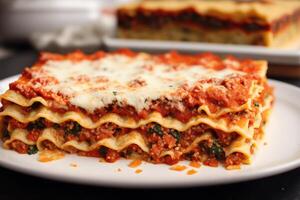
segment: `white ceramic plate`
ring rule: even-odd
[[[234,55],[237,57],[243,58],[262,59],[274,64],[281,64],[300,65],[300,41],[295,42],[295,46],[283,49],[269,48],[256,46],[244,45],[215,44],[208,43],[192,42],[168,41],[139,40],[135,39],[121,39],[107,36],[103,38],[103,42],[106,47],[110,50],[114,50],[122,48],[127,48],[139,51],[162,52],[172,50],[176,50],[182,52],[190,53],[211,52],[222,56],[227,55]]]
[[[63,159],[47,163],[42,163],[37,161],[37,156],[22,155],[11,151],[0,148],[0,165],[7,168],[36,176],[69,182],[108,186],[133,187],[174,187],[199,186],[229,183],[250,180],[277,174],[299,167],[300,167],[300,105],[299,101],[300,97],[300,89],[296,87],[277,81],[269,81],[275,87],[276,99],[275,106],[268,125],[265,138],[266,145],[261,145],[255,157],[252,165],[248,166],[243,166],[241,170],[226,171],[223,167],[214,168],[202,166],[197,169],[198,173],[193,175],[186,175],[187,170],[181,172],[171,171],[167,165],[156,165],[148,163],[144,163],[137,168],[143,170],[141,174],[136,174],[134,169],[128,167],[129,160],[121,160],[113,164],[105,163],[101,163],[95,158],[88,158],[72,155],[68,155]],[[1,90],[5,90],[9,82],[15,80],[16,76],[4,80],[0,82],[0,86]],[[179,163],[188,166],[187,161]],[[71,164],[77,164],[77,167],[72,167]]]

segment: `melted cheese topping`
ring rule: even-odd
[[[175,102],[180,106],[180,99],[176,91],[184,86],[192,87],[200,80],[215,78],[216,79],[223,79],[230,76],[245,73],[231,69],[215,70],[207,68],[200,65],[187,66],[183,65],[174,67],[166,64],[156,62],[143,53],[134,58],[123,55],[109,55],[101,59],[92,61],[88,60],[73,62],[69,60],[61,61],[48,61],[42,66],[42,70],[33,73],[33,78],[37,77],[41,78],[54,77],[58,82],[49,84],[44,88],[53,92],[58,92],[69,98],[71,104],[82,108],[92,113],[95,109],[104,107],[112,103],[116,102],[120,105],[127,104],[132,106],[138,111],[148,108],[152,100],[158,99],[162,97]],[[208,83],[199,85],[204,89],[210,86]]]

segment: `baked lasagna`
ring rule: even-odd
[[[300,2],[294,1],[286,1],[260,2],[223,1],[167,1],[163,0],[161,1],[145,1],[138,3],[133,3],[120,7],[117,11],[117,37],[121,38],[138,39],[165,40],[193,41],[213,43],[243,44],[250,45],[257,45],[271,47],[279,47],[296,46],[295,43],[299,37],[300,25]]]
[[[240,60],[233,57],[222,59],[212,54],[182,55],[175,52],[154,55],[143,53],[137,53],[126,50],[122,50],[114,52],[99,52],[89,55],[77,52],[64,55],[48,53],[42,53],[38,61],[30,68],[26,68],[19,79],[9,85],[9,89],[1,97],[1,136],[5,148],[14,150],[23,154],[32,154],[38,151],[59,151],[86,156],[99,157],[109,162],[113,162],[121,158],[135,158],[154,163],[174,164],[181,160],[189,160],[201,162],[210,166],[221,164],[230,169],[240,165],[250,163],[252,155],[263,135],[265,126],[273,100],[272,89],[267,83],[266,75],[267,65],[266,61]]]

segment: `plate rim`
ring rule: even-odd
[[[300,48],[281,49],[269,48],[257,46],[244,45],[224,44],[219,44],[199,42],[193,42],[171,41],[150,40],[134,39],[126,39],[118,38],[111,36],[104,36],[102,40],[104,45],[109,49],[117,49],[126,47],[132,49],[144,50],[153,51],[164,51],[172,49],[175,49],[179,51],[192,53],[209,52],[213,52],[217,54],[224,55],[234,55],[243,58],[251,57],[251,58],[268,60],[270,62],[278,64],[289,64],[293,65],[300,64]]]

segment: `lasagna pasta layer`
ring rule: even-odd
[[[10,138],[4,141],[4,147],[9,148],[15,147],[14,142],[21,142],[27,145],[26,150],[29,146],[36,145],[39,151],[46,149],[54,150],[57,149],[72,153],[77,153],[80,155],[97,156],[101,157],[101,148],[107,148],[114,151],[117,155],[116,158],[126,155],[126,157],[132,155],[132,149],[129,154],[126,150],[136,144],[138,151],[147,161],[154,162],[165,162],[171,164],[185,158],[199,161],[205,161],[208,156],[213,157],[213,156],[217,157],[220,161],[224,160],[237,153],[241,154],[242,158],[238,164],[251,162],[251,156],[257,146],[257,143],[263,135],[263,127],[267,119],[267,115],[264,115],[263,121],[255,131],[256,134],[251,139],[240,136],[234,132],[229,133],[221,132],[215,132],[218,128],[207,126],[200,131],[197,132],[190,141],[189,144],[184,146],[186,138],[192,136],[186,136],[192,131],[183,132],[177,132],[178,141],[171,146],[167,147],[161,147],[159,154],[153,154],[158,149],[154,149],[149,138],[149,131],[142,133],[141,129],[130,131],[125,134],[105,138],[91,142],[86,140],[81,141],[80,136],[76,137],[71,136],[66,138],[66,133],[63,129],[55,128],[45,128],[39,131],[39,135],[36,141],[33,141],[29,135],[35,130],[19,129],[19,128],[10,130]],[[205,145],[216,145],[216,141],[218,141],[219,152],[210,152],[209,148],[213,148]],[[199,146],[204,145],[208,152],[202,152],[202,155],[199,155]],[[172,134],[173,129],[165,131]],[[166,161],[164,160],[167,156],[171,157]],[[164,137],[170,136],[170,134],[165,134]],[[269,108],[263,112],[269,112]],[[173,138],[175,136],[171,134]],[[18,151],[20,149],[14,149]]]
[[[265,61],[238,60],[232,57],[222,59],[210,54],[190,56],[178,54],[174,52],[160,55],[153,55],[142,53],[135,53],[127,50],[112,53],[100,52],[90,55],[77,52],[66,55],[48,54],[43,54],[39,61],[31,68],[26,69],[20,78],[10,85],[10,89],[1,96],[2,107],[0,112],[1,126],[1,136],[5,148],[15,150],[20,153],[26,153],[31,154],[37,151],[49,151],[58,150],[85,156],[102,157],[109,162],[113,162],[122,157],[128,158],[137,156],[144,160],[155,163],[173,164],[181,160],[189,160],[200,161],[210,166],[215,166],[222,162],[227,168],[242,164],[250,164],[252,155],[264,133],[264,129],[273,101],[272,88],[268,86],[265,75],[266,71],[266,65]],[[121,73],[119,66],[124,67]]]
[[[258,97],[263,90],[264,88],[256,83],[252,83],[252,85],[249,92],[250,94],[250,98],[243,104],[237,107],[233,108],[225,108],[221,109],[216,112],[212,112],[210,109],[208,105],[202,105],[197,108],[197,110],[200,114],[203,111],[209,117],[216,118],[227,113],[234,112],[238,112],[243,110],[250,109],[252,105],[254,100]],[[36,97],[29,99],[26,98],[22,95],[13,90],[9,90],[2,94],[1,99],[6,100],[9,102],[19,105],[23,107],[29,107],[36,103],[39,103],[48,108],[52,108],[49,106],[53,103],[52,102],[42,97]],[[81,113],[82,115],[86,114],[81,112],[80,111],[76,113]],[[55,109],[52,110],[55,112]]]
[[[178,131],[185,131],[194,126],[200,124],[206,124],[216,129],[221,130],[225,132],[236,132],[246,138],[250,138],[254,135],[254,130],[260,124],[261,120],[261,114],[259,113],[255,115],[247,114],[237,117],[233,120],[223,117],[215,118],[211,118],[205,115],[199,115],[196,117],[191,118],[188,122],[184,123],[170,117],[162,117],[160,113],[155,112],[148,115],[148,118],[140,120],[137,122],[133,119],[125,118],[115,114],[108,114],[102,117],[99,121],[95,122],[88,118],[75,112],[67,112],[62,115],[54,112],[44,107],[41,108],[26,115],[23,114],[21,108],[15,105],[11,105],[6,108],[0,115],[1,116],[10,116],[18,121],[23,123],[27,123],[35,121],[41,118],[44,118],[52,122],[59,124],[63,122],[70,121],[75,121],[80,125],[85,128],[92,129],[96,128],[103,124],[108,123],[113,123],[121,127],[135,129],[153,122],[159,124],[164,127],[174,129]],[[254,121],[253,125],[249,125],[251,121]]]

